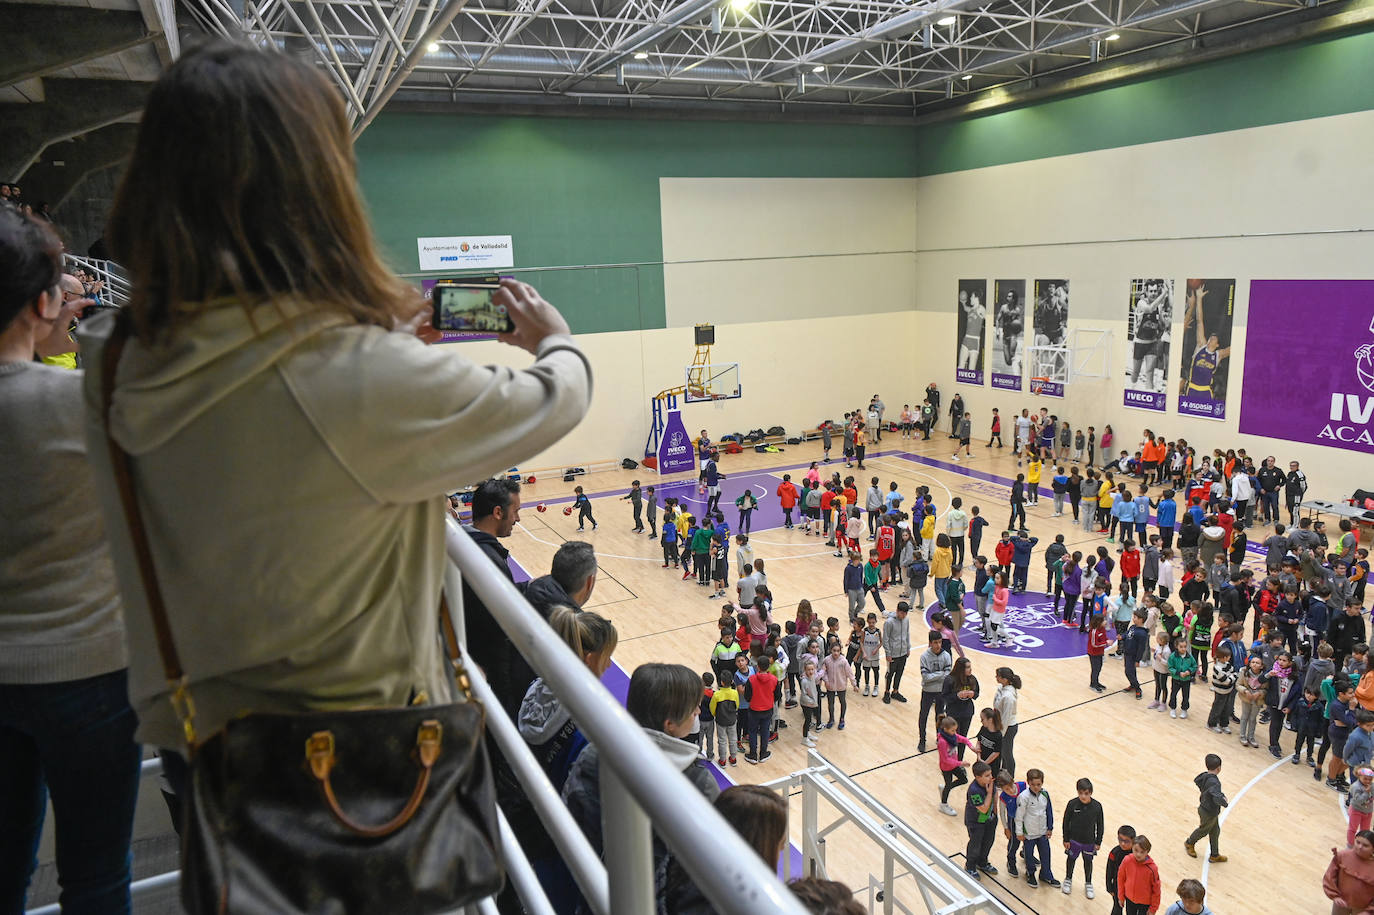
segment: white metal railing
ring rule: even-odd
[[[100,295],[100,304],[124,307],[129,301],[131,289],[130,283],[120,267],[112,261],[90,258],[68,253],[65,258],[68,269],[79,267],[92,274],[104,282],[104,287]]]
[[[882,878],[870,875],[870,897],[881,900],[883,915],[924,911],[938,915],[1013,915],[1008,908],[931,842],[920,835],[847,775],[830,763],[815,748],[808,751],[808,767],[766,784],[789,794],[798,788],[802,789],[802,843],[804,873],[828,878],[826,856],[827,836],[842,825],[856,826],[883,854]],[[907,875],[913,878],[925,909],[915,909],[895,899],[894,882]],[[820,800],[832,805],[839,815],[826,825],[821,823]],[[854,849],[846,848],[847,859],[853,860]],[[871,891],[875,887],[881,891],[881,897]]]
[[[459,526],[450,521],[447,526],[448,553],[466,581],[529,663],[571,713],[590,743],[616,750],[600,754],[604,860],[616,862],[614,867],[597,869],[578,852],[570,856],[569,849],[589,846],[577,827],[562,836],[556,823],[568,814],[513,726],[494,725],[492,731],[504,752],[513,751],[516,772],[539,816],[558,845],[590,905],[596,908],[603,870],[610,899],[605,915],[642,915],[655,911],[651,834],[659,834],[718,911],[727,915],[805,915],[805,910],[770,868],[654,745],[632,718]],[[487,693],[488,719],[506,717]],[[527,908],[532,903],[521,893]]]

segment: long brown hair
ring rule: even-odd
[[[336,308],[361,323],[389,327],[419,306],[418,295],[382,264],[356,184],[356,167],[343,105],[327,79],[315,68],[282,53],[219,39],[186,53],[157,81],[144,111],[133,155],[116,197],[109,226],[110,246],[133,280],[129,309],[140,337],[147,342],[194,318],[212,300],[234,296],[243,308],[294,300],[306,308]]]

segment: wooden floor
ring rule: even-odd
[[[1189,876],[1206,882],[1208,906],[1219,915],[1256,912],[1321,913],[1330,908],[1319,886],[1333,846],[1344,842],[1345,823],[1337,795],[1311,777],[1312,770],[1206,729],[1210,692],[1194,691],[1192,715],[1186,721],[1148,710],[1150,674],[1141,670],[1147,699],[1089,690],[1086,657],[1036,658],[1035,653],[982,652],[976,639],[964,641],[982,687],[979,708],[991,704],[994,668],[1009,663],[1024,680],[1016,752],[1018,778],[1031,766],[1045,770],[1057,821],[1078,777],[1091,777],[1105,810],[1107,837],[1095,871],[1096,901],[1084,898],[1080,870],[1072,896],[998,875],[999,894],[1014,911],[1083,913],[1109,910],[1102,870],[1117,827],[1126,822],[1151,838],[1169,906],[1178,881]],[[620,499],[632,478],[662,486],[674,482],[644,468],[595,474],[580,480],[592,498],[599,529],[577,534],[575,519],[562,514],[573,485],[550,477],[525,487],[521,524],[508,542],[516,559],[534,576],[546,571],[555,548],[569,538],[595,543],[601,565],[596,591],[587,605],[614,621],[621,637],[614,661],[627,671],[646,661],[675,661],[706,671],[721,604],[678,573],[662,569],[658,542],[631,533],[630,505]],[[924,627],[913,613],[913,653],[903,690],[913,702],[887,705],[851,689],[846,731],[825,731],[819,750],[949,855],[962,855],[966,837],[961,820],[937,812],[939,775],[934,751],[917,755],[918,677],[915,657],[924,646]],[[953,441],[939,431],[927,443],[886,435],[862,474],[838,461],[822,467],[856,475],[861,494],[870,476],[897,481],[909,504],[916,485],[930,485],[942,515],[954,495],[980,507],[991,522],[981,550],[989,556],[1008,509],[1009,484],[1019,470],[1008,449],[987,449],[977,442],[972,460],[950,463]],[[756,529],[751,539],[757,555],[765,558],[778,620],[791,617],[800,598],[808,598],[820,616],[846,616],[839,561],[819,538],[795,530]],[[1182,841],[1195,825],[1198,793],[1192,781],[1210,751],[1222,755],[1222,785],[1231,800],[1220,841],[1228,862],[1215,865],[1187,857]],[[764,517],[781,472],[800,480],[808,462],[822,457],[818,442],[777,453],[724,456],[723,504],[729,507],[746,484],[766,494],[759,514]],[[857,890],[882,869],[879,853],[852,828],[841,828],[828,842],[830,871]],[[1031,587],[1044,586],[1041,550],[1062,532],[1071,550],[1095,548],[1103,540],[1065,519],[1051,519],[1052,503],[1047,495],[1028,511],[1030,531],[1041,540],[1031,564]],[[739,782],[767,781],[804,766],[799,709],[794,709],[768,763],[728,769]],[[1108,660],[1103,682],[1112,688],[1126,685],[1119,661]],[[1005,840],[999,837],[990,858],[1000,869],[1005,863]],[[921,910],[909,878],[899,898]],[[695,487],[684,483],[673,492],[696,498]],[[1055,876],[1063,877],[1063,855],[1055,855]],[[1284,731],[1283,746],[1291,754],[1293,732]],[[550,505],[545,513],[534,510],[541,499]]]

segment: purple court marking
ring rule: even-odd
[[[1040,659],[1082,658],[1086,655],[1087,635],[1079,633],[1078,628],[1063,625],[1061,613],[1053,608],[1053,599],[1032,591],[1022,594],[1014,594],[1010,597],[1003,627],[1009,637],[1010,646],[1003,648],[990,647],[984,643],[981,633],[982,621],[971,595],[965,595],[965,621],[959,632],[961,647],[1010,658],[1017,657]],[[928,625],[933,611],[938,605],[930,604],[926,606],[925,619]],[[1076,605],[1073,617],[1077,621],[1080,607]],[[1108,629],[1109,638],[1115,639],[1115,630]]]

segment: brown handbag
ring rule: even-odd
[[[466,703],[300,714],[251,714],[234,720],[204,742],[197,742],[189,683],[176,650],[133,483],[131,459],[109,433],[115,371],[129,332],[127,315],[120,315],[104,353],[102,377],[103,415],[110,456],[173,705],[184,728],[190,753],[189,797],[183,798],[181,901],[189,913],[298,913],[311,915],[444,913],[500,891],[503,884],[492,773],[484,745],[484,709],[471,695],[445,604],[440,599],[440,627]]]

